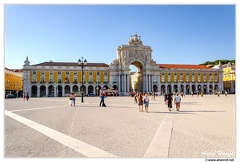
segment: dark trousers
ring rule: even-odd
[[[104,100],[101,100],[100,103],[99,107],[100,106],[102,106],[104,102]]]

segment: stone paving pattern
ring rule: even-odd
[[[23,101],[23,98],[15,99],[5,99],[5,110],[6,110],[67,135],[108,152],[119,157],[143,157],[166,114],[173,113],[173,126],[169,148],[169,153],[168,157],[191,158],[206,158],[215,157],[219,158],[223,157],[228,158],[232,158],[236,157],[235,128],[235,95],[222,96],[210,95],[206,95],[203,97],[191,96],[189,95],[182,99],[180,112],[173,111],[169,112],[163,100],[163,96],[156,97],[156,101],[151,101],[149,105],[149,113],[138,111],[138,106],[133,101],[133,97],[107,97],[105,100],[107,107],[99,107],[99,97],[84,97],[84,103],[81,103],[81,97],[77,98],[76,107],[71,107],[68,103],[68,97],[52,98],[32,98],[28,101]],[[86,157],[86,156],[69,148],[15,120],[5,115],[5,157]]]

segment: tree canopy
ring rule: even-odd
[[[219,64],[219,61],[222,63],[220,64],[227,64],[229,61],[231,64],[235,64],[235,60],[214,60],[216,61],[206,61],[205,63],[199,64],[201,65],[210,66],[214,66]]]

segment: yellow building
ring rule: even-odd
[[[18,95],[20,95],[22,91],[22,78],[23,70],[19,70],[15,69],[16,70],[5,68],[5,94],[13,94],[18,93]]]
[[[223,82],[224,90],[226,90],[230,93],[235,93],[235,65],[232,65],[229,63],[225,65],[223,65]]]
[[[98,95],[101,89],[109,89],[109,70],[108,72],[109,65],[102,63],[87,63],[83,68],[79,66],[77,60],[76,63],[62,62],[52,62],[54,61],[39,63],[41,64],[31,65],[27,58],[25,62],[24,69],[24,74],[23,85],[24,93],[30,93],[32,97],[39,97],[68,96],[72,92],[80,95],[82,92],[86,94],[93,93]]]
[[[150,46],[144,46],[140,36],[135,33],[129,40],[127,45],[118,46],[116,51],[117,57],[111,64],[99,63],[88,63],[82,67],[83,63],[79,65],[77,60],[74,62],[52,62],[54,61],[40,63],[35,65],[31,65],[27,57],[24,63],[23,70],[23,89],[24,93],[30,93],[30,96],[34,97],[55,96],[69,96],[70,92],[79,93],[83,93],[87,94],[91,93],[98,94],[100,90],[109,89],[117,90],[120,95],[125,95],[132,91],[143,92],[161,92],[166,93],[183,92],[187,94],[199,92],[210,93],[217,91],[223,91],[222,72],[222,67],[221,63],[216,69],[200,65],[165,64],[157,64],[152,58],[152,50]],[[131,65],[136,66],[137,70],[134,74],[130,70]]]

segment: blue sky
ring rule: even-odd
[[[151,46],[152,50],[152,57],[158,64],[199,64],[208,61],[213,61],[219,59],[227,59],[231,60],[236,58],[235,27],[235,5],[128,5],[35,5],[15,5],[11,4],[4,6],[4,23],[5,67],[10,68],[22,68],[27,55],[31,64],[36,64],[51,60],[57,62],[75,62],[83,56],[89,62],[101,62],[109,64],[116,58],[116,50],[119,45],[128,44],[129,37],[136,32],[141,38],[144,45]]]

